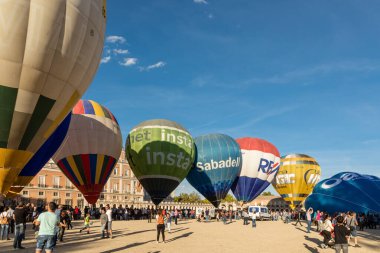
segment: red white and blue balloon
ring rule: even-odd
[[[242,168],[240,174],[232,185],[231,189],[237,200],[246,203],[252,201],[258,196],[269,186],[279,170],[280,162],[280,154],[277,148],[271,142],[257,138],[245,137],[247,138],[241,138],[236,140],[241,149],[242,157]]]

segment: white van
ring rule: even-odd
[[[256,220],[270,220],[271,218],[267,207],[259,206],[249,206],[248,209],[249,216],[252,217],[253,212],[255,211],[256,213]]]

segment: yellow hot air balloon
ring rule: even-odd
[[[86,90],[91,82],[99,64],[104,42],[104,36],[106,16],[105,0],[1,0],[0,5],[0,140],[0,192],[5,195],[21,170],[67,115]]]
[[[312,191],[315,185],[319,182],[321,174],[321,169],[319,165],[315,159],[307,155],[301,154],[291,154],[282,157],[279,171],[277,174],[275,179],[272,184],[276,190],[289,205],[293,209],[300,205]]]

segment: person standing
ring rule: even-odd
[[[358,223],[356,217],[356,213],[351,211],[347,217],[346,222],[346,226],[349,228],[350,232],[350,236],[348,239],[348,245],[352,236],[354,239],[354,243],[355,243],[354,247],[360,247],[360,245],[358,245],[357,238],[357,229]]]
[[[76,205],[74,211],[74,220],[78,220],[79,218],[78,219],[79,213],[79,209]]]
[[[312,220],[313,209],[310,207],[307,212],[306,214],[307,224],[307,233],[310,233],[311,228]]]
[[[44,248],[46,253],[51,253],[56,245],[56,229],[59,225],[59,221],[55,213],[57,206],[55,202],[50,202],[48,206],[48,211],[44,212],[39,215],[37,220],[34,222],[36,226],[39,226],[36,249],[36,253],[41,253]]]
[[[148,222],[149,223],[151,223],[151,218],[152,210],[148,208],[147,210]]]
[[[107,235],[108,238],[107,225],[108,221],[108,217],[106,213],[106,210],[103,206],[101,209],[100,221],[101,225],[101,235],[102,233],[101,239],[104,239],[105,237],[105,232]]]
[[[25,208],[24,207],[23,203],[19,203],[15,210],[13,214],[13,218],[15,221],[15,234],[13,246],[16,249],[23,249],[25,248],[21,246],[22,240],[24,237],[24,225],[26,222],[27,212]]]
[[[175,225],[177,225],[178,215],[178,211],[176,208],[174,213],[175,219]]]
[[[249,214],[248,214],[246,210],[243,210],[243,218],[244,222],[243,225],[248,225]]]
[[[165,232],[164,217],[161,210],[159,210],[157,216],[156,214],[157,230],[157,243],[159,243],[160,232],[162,234],[162,238],[164,243],[165,243]]]
[[[57,215],[57,220],[60,221],[61,217],[62,209],[62,205],[58,205],[57,209],[55,211],[56,217]],[[59,227],[56,227],[56,239],[58,239],[60,234],[61,234],[62,227],[61,226],[57,226]]]
[[[252,215],[252,228],[255,228],[256,226],[256,211],[254,211]]]
[[[172,218],[170,213],[169,211],[166,215],[166,219],[167,229],[170,234],[171,232],[171,224]]]
[[[342,216],[338,216],[337,219],[337,223],[335,227],[334,226],[335,242],[335,251],[336,253],[340,253],[342,249],[343,253],[348,253],[348,239],[350,234],[350,230],[346,227],[345,227],[343,223],[344,221],[344,217]]]
[[[1,212],[0,216],[1,234],[1,240],[10,240],[8,231],[9,227],[10,220],[8,216],[8,207],[6,207],[3,212]]]
[[[206,209],[205,214],[206,222],[210,221],[209,220],[209,209]]]
[[[9,226],[8,235],[14,233],[15,225],[13,217],[14,209],[13,210],[12,206],[9,206],[7,213],[7,214],[9,221]]]
[[[319,210],[317,210],[316,217],[316,219],[317,231],[320,232],[321,226],[320,227],[321,214]]]
[[[107,224],[107,228],[108,234],[111,239],[113,238],[112,235],[112,211],[109,205],[110,204],[107,204],[106,209],[106,214],[108,219]]]

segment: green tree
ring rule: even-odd
[[[273,196],[271,192],[269,191],[267,192],[263,192],[262,195],[265,196]]]
[[[229,194],[227,194],[227,196],[221,201],[224,202],[235,202],[236,200],[233,195]]]

